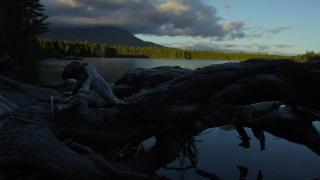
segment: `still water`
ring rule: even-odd
[[[211,61],[207,60],[179,60],[157,59],[149,59],[109,58],[84,58],[84,60],[77,62],[84,63],[90,63],[94,65],[107,83],[112,84],[118,79],[125,73],[130,70],[140,67],[141,68],[152,68],[160,66],[179,66],[185,68],[194,69],[212,64],[222,63],[228,61],[215,60]],[[32,73],[28,74],[28,76],[24,75],[20,77],[22,81],[27,81],[28,83],[40,85],[60,84],[65,82],[61,79],[61,74],[68,63],[74,62],[71,60],[45,60],[37,62],[32,70]]]
[[[249,170],[246,180],[253,180],[257,179],[259,170],[261,170],[263,176],[263,180],[303,180],[315,177],[320,177],[320,157],[304,145],[293,143],[265,132],[266,141],[265,150],[261,152],[259,142],[254,136],[250,129],[246,128],[245,129],[251,138],[250,144],[250,148],[244,148],[238,145],[241,141],[238,137],[238,133],[234,130],[225,131],[220,128],[214,128],[204,131],[209,133],[197,136],[195,140],[201,140],[204,142],[197,142],[197,145],[200,150],[199,163],[201,169],[214,174],[225,180],[234,180],[239,179],[239,171],[236,165],[245,165]],[[179,66],[183,68],[187,68],[194,69],[213,64],[230,62],[231,61],[203,60],[178,60],[134,59],[125,59],[85,58],[81,63],[87,62],[95,65],[100,74],[103,76],[107,83],[112,84],[127,71],[138,67],[145,68],[151,68],[161,66]],[[72,61],[45,60],[38,62],[32,72],[19,78],[20,80],[39,85],[59,84],[64,83],[61,78],[61,74],[65,66]],[[195,173],[195,169],[190,169],[184,172],[180,171],[159,169],[157,175],[165,175],[175,180],[180,179],[190,180],[199,179],[205,179]],[[167,166],[169,167],[180,167],[180,162],[177,160]],[[155,142],[151,139],[145,142],[146,147],[151,146]],[[319,131],[320,129],[320,122],[313,123]],[[190,162],[186,159],[184,167],[188,166]]]

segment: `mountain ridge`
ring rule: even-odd
[[[150,42],[144,41],[136,37],[132,34],[126,30],[122,29],[118,29],[113,27],[107,27],[99,26],[101,27],[89,28],[59,28],[51,30],[44,34],[37,36],[39,38],[44,38],[61,40],[78,41],[88,41],[92,43],[106,44],[111,46],[115,45],[126,46],[147,47],[149,46],[164,47],[160,45]]]

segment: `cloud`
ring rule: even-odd
[[[231,9],[233,6],[226,0],[224,2],[224,8],[227,9]]]
[[[280,44],[276,45],[272,45],[278,48],[287,48],[290,47],[288,48],[294,47],[294,45],[284,44]]]
[[[272,46],[271,45],[263,44],[252,44],[257,47],[257,50],[266,50],[272,48]]]
[[[252,44],[258,48],[258,50],[265,50],[270,49],[274,47],[279,48],[289,48],[294,47],[294,45],[284,44],[275,44],[271,45],[263,44]]]
[[[182,3],[173,1],[166,1],[168,2],[161,3],[157,5],[154,6],[157,11],[161,13],[173,13],[177,15],[180,15],[189,10],[191,8],[187,5],[183,5]]]
[[[294,28],[293,26],[283,26],[275,28],[270,29],[266,29],[261,27],[259,27],[256,25],[252,26],[254,27],[245,27],[241,29],[246,29],[250,32],[247,34],[245,34],[244,38],[260,38],[264,36],[262,35],[266,35],[267,40],[268,39],[272,39],[271,35],[274,34],[278,33],[278,32]]]
[[[271,35],[270,34],[265,38],[268,39],[272,39]]]
[[[217,37],[221,39],[228,38],[232,39],[245,37],[245,33],[242,29],[245,25],[244,21],[225,22],[221,22],[222,18],[217,15],[217,11],[215,7],[207,4],[204,4],[202,0],[52,0],[48,1],[41,1],[47,10],[45,14],[49,15],[48,22],[51,23],[51,28],[66,27],[81,27],[110,26],[125,29],[134,34],[141,34],[177,36],[210,37]],[[231,7],[227,1],[228,7]]]
[[[66,27],[80,27],[91,28],[99,26],[110,26],[127,30],[133,34],[137,34],[161,36],[165,35],[170,36],[199,37],[208,39],[215,42],[231,41],[237,39],[249,39],[267,37],[271,38],[271,35],[293,28],[292,26],[283,26],[270,29],[263,28],[256,25],[252,26],[242,20],[227,22],[217,15],[217,9],[213,6],[204,3],[205,0],[41,0],[46,9],[45,14],[49,15],[48,21],[51,28]],[[233,6],[226,0],[225,0],[224,5],[227,10]],[[267,47],[260,47],[261,50]]]
[[[182,41],[168,43],[166,42],[159,43],[166,46],[167,46],[193,50],[193,49],[204,50],[211,50],[229,52],[240,52],[239,48],[240,49],[243,47],[249,49],[253,47],[250,45],[242,46],[240,47],[239,45],[235,44],[225,43],[221,43],[203,40],[203,39],[194,38],[186,40]]]
[[[245,33],[241,31],[237,31],[237,32],[232,33],[230,37],[232,38],[230,39],[234,39],[239,38],[240,39],[246,37],[246,34]]]
[[[292,26],[282,26],[284,27],[279,27],[272,29],[266,30],[266,32],[269,32],[274,34],[287,29],[291,29],[294,27]]]
[[[288,44],[255,44],[257,43],[242,45],[235,43],[223,43],[219,42],[209,41],[199,38],[191,38],[193,39],[188,39],[180,41],[168,43],[169,42],[165,42],[159,43],[159,44],[172,47],[191,50],[197,49],[198,50],[212,50],[217,52],[222,51],[220,52],[240,53],[238,52],[255,53],[260,53],[275,54],[290,55],[294,55],[292,54],[288,54],[277,51],[278,48],[291,48],[295,46]]]
[[[235,22],[228,23],[222,22],[218,22],[218,25],[219,23],[222,27],[224,32],[229,32],[234,30],[238,30],[243,27],[245,23],[242,21],[239,21]]]
[[[246,34],[245,37],[246,38],[258,38],[262,37],[263,33],[248,33],[250,34]]]

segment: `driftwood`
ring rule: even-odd
[[[290,60],[250,60],[245,62],[214,65],[194,70],[184,69],[177,67],[162,67],[151,69],[137,69],[127,73],[112,87],[100,76],[93,65],[89,64],[83,68],[83,72],[70,93],[64,93],[20,83],[0,76],[0,177],[11,178],[83,179],[165,179],[154,174],[155,171],[171,162],[183,151],[187,153],[193,167],[202,172],[197,165],[197,149],[191,138],[209,128],[232,124],[236,126],[258,129],[260,134],[264,131],[304,145],[320,156],[320,133],[313,127],[312,122],[318,120],[320,107],[320,61],[311,61],[307,63],[300,63]],[[140,143],[151,137],[155,137],[156,141],[153,147],[147,152]],[[81,88],[88,78],[91,83],[91,89]],[[212,177],[218,177],[212,173]]]

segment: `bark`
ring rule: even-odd
[[[153,179],[160,178],[152,174],[158,169],[173,161],[179,154],[190,138],[209,128],[230,125],[250,127],[260,133],[266,131],[294,142],[305,145],[320,156],[320,134],[313,126],[312,121],[318,120],[319,114],[320,87],[318,83],[320,79],[320,61],[313,61],[306,63],[300,63],[289,60],[250,60],[245,62],[214,65],[194,70],[184,69],[177,67],[161,67],[150,69],[137,69],[129,72],[119,79],[113,87],[103,80],[92,64],[86,65],[82,74],[73,88],[69,97],[53,90],[23,84],[0,76],[0,140],[0,164],[1,168],[0,175],[7,177],[43,177],[52,173],[52,178],[87,179],[125,178],[130,179]],[[155,137],[156,141],[151,150],[144,152],[141,148],[141,142],[151,137]],[[91,89],[81,88],[88,78],[91,83]],[[126,152],[131,148],[135,149],[134,153]],[[20,173],[12,173],[11,169],[16,170]]]

